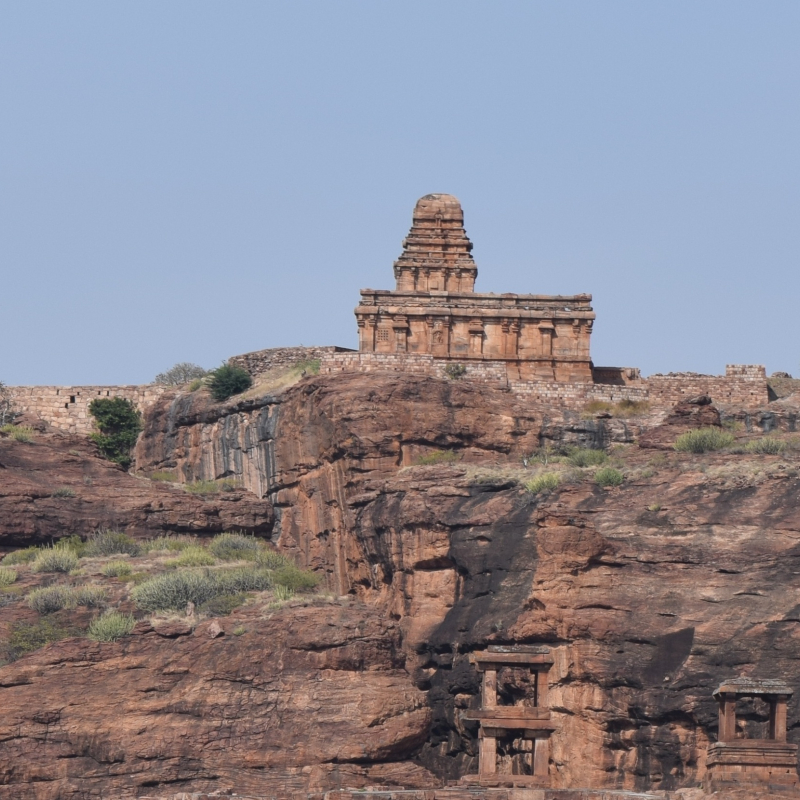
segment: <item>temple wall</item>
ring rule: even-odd
[[[317,347],[300,347],[272,348],[248,353],[232,357],[227,360],[229,364],[241,367],[254,377],[272,370],[286,368],[303,361],[317,360],[328,354],[339,352],[353,352],[346,349],[333,346]]]
[[[562,380],[541,380],[531,373],[519,376],[519,371],[533,370],[536,364],[488,359],[464,361],[463,365],[467,370],[463,379],[489,383],[508,388],[515,393],[534,402],[557,403],[578,410],[590,401],[599,400],[614,403],[624,400],[648,401],[655,407],[669,407],[692,396],[708,393],[715,402],[750,407],[766,405],[769,401],[765,368],[758,365],[728,365],[725,376],[714,376],[691,373],[656,375],[624,385],[617,385],[576,380],[568,374],[570,364],[557,364],[557,377]],[[326,354],[321,361],[321,374],[335,374],[341,372],[361,372],[386,371],[443,378],[447,365],[460,363],[457,358],[437,358],[428,354],[351,352]],[[582,364],[576,363],[571,366],[580,371]]]
[[[23,386],[7,387],[16,411],[39,418],[62,432],[87,434],[94,429],[93,420],[88,409],[90,402],[96,398],[121,397],[132,401],[142,413],[171,387],[154,384],[147,385],[109,386],[76,386],[68,387],[46,386]]]

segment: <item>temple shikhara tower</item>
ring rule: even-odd
[[[591,295],[558,296],[476,293],[474,288],[478,270],[471,253],[473,247],[465,231],[462,207],[453,195],[433,194],[423,196],[415,205],[411,229],[403,244],[403,252],[394,265],[396,290],[362,290],[360,303],[355,311],[359,329],[360,352],[425,354],[466,364],[483,360],[505,363],[509,381],[547,380],[565,382],[592,382],[590,338],[595,315],[590,304]]]

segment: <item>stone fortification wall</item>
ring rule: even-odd
[[[272,370],[286,368],[302,361],[320,360],[325,356],[335,353],[345,353],[354,352],[347,349],[333,346],[319,347],[301,347],[274,348],[256,351],[231,357],[227,363],[243,368],[254,377]]]
[[[171,387],[154,384],[147,385],[109,386],[74,386],[70,387],[44,386],[24,386],[8,387],[15,410],[24,414],[40,418],[58,430],[70,433],[90,433],[93,429],[93,421],[88,409],[90,402],[96,398],[121,397],[131,400],[142,413]]]
[[[751,407],[766,405],[769,399],[765,367],[758,365],[728,365],[724,376],[701,375],[696,373],[675,373],[667,375],[656,375],[624,385],[593,383],[542,381],[509,381],[506,361],[481,360],[466,362],[464,379],[475,380],[508,387],[514,393],[536,402],[560,403],[569,408],[579,409],[592,400],[616,403],[622,400],[648,401],[655,407],[669,407],[687,398],[701,394],[709,394],[715,402]],[[460,362],[423,354],[350,352],[327,352],[321,359],[321,373],[389,371],[438,377],[446,377],[446,366]]]

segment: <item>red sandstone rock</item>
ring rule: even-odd
[[[72,534],[85,536],[98,529],[119,529],[136,536],[151,536],[167,532],[209,534],[230,530],[243,530],[266,536],[271,531],[273,519],[271,503],[240,490],[202,497],[193,495],[178,487],[132,475],[98,456],[95,446],[84,437],[39,433],[32,442],[16,442],[9,438],[0,438],[0,547],[23,546],[51,541]],[[72,496],[54,498],[53,493],[65,489],[71,490]]]

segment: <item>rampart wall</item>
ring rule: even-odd
[[[93,421],[88,409],[90,402],[96,398],[119,397],[130,399],[142,413],[171,387],[154,384],[147,385],[109,386],[74,386],[70,387],[46,386],[17,386],[8,388],[15,410],[24,414],[39,418],[59,430],[70,433],[90,433],[93,428]]]
[[[300,347],[274,348],[256,351],[228,358],[228,363],[241,367],[254,377],[273,370],[286,368],[303,361],[321,360],[325,356],[336,353],[349,353],[354,352],[347,349],[333,346],[317,347]]]
[[[558,403],[568,408],[580,409],[588,402],[595,400],[615,403],[622,400],[649,401],[654,407],[669,407],[694,395],[709,394],[715,402],[750,407],[765,405],[769,400],[765,367],[758,365],[728,365],[724,376],[703,375],[695,373],[676,373],[640,378],[625,385],[590,383],[542,381],[508,381],[507,361],[487,360],[465,362],[464,379],[484,382],[506,387],[515,393],[534,402]],[[321,359],[321,374],[334,374],[342,372],[361,372],[386,371],[445,377],[448,365],[460,362],[422,354],[353,352],[328,352]]]

